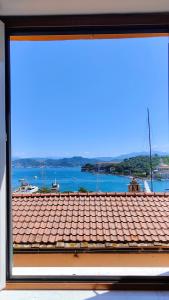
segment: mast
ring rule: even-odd
[[[98,162],[98,166],[96,176],[96,192],[99,192],[99,173],[100,169],[100,165]]]
[[[151,192],[153,192],[153,180],[152,175],[153,171],[152,164],[152,154],[151,139],[151,132],[150,121],[150,117],[149,108],[147,108],[148,124],[148,128],[149,144],[149,154],[150,168],[150,172],[151,188]]]
[[[45,167],[45,162],[46,161],[42,162],[42,168],[41,166],[42,170],[42,178],[43,188],[46,188],[46,180]]]

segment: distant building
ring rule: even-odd
[[[165,179],[169,179],[169,165],[162,163],[160,163],[158,167],[153,171],[153,173],[155,177],[159,177]]]
[[[97,162],[95,165],[95,171],[101,173],[105,173],[107,170],[107,172],[111,172],[115,171],[115,167],[111,165],[117,164],[120,162],[114,161],[116,162],[112,161],[110,162]]]

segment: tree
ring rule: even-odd
[[[88,190],[82,187],[80,187],[78,191],[79,192],[85,193],[90,192]]]
[[[49,188],[45,187],[41,187],[38,192],[39,193],[51,193],[51,190]]]

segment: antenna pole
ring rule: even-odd
[[[148,124],[149,141],[149,151],[150,167],[150,172],[151,186],[151,190],[153,193],[153,180],[152,175],[153,171],[152,164],[152,154],[151,139],[151,132],[150,121],[150,117],[149,108],[147,108]]]

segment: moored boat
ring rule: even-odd
[[[55,180],[52,184],[51,191],[52,193],[56,193],[59,192],[60,186],[56,181],[56,178]]]
[[[16,190],[15,189],[14,193],[18,193],[18,194],[22,193],[31,194],[29,193],[34,193],[38,192],[39,188],[36,186],[31,185],[22,179],[23,180],[19,180],[21,183],[20,187]]]

